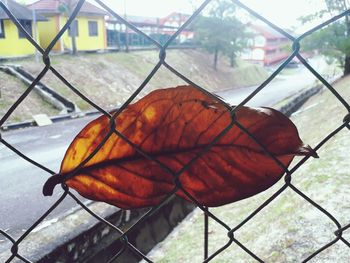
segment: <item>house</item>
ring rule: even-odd
[[[174,12],[169,15],[162,18],[126,15],[126,20],[131,23],[143,32],[163,44],[186,22],[190,15]],[[138,34],[131,29],[126,27],[122,22],[112,16],[108,16],[107,19],[108,41],[108,46],[112,47],[119,45],[125,45],[126,39],[128,37],[128,44],[134,46],[140,46],[151,45],[150,41],[143,37],[142,35]],[[191,29],[186,28],[178,35],[177,43],[183,43],[193,38],[194,35]],[[125,34],[129,35],[126,38]]]
[[[163,32],[165,34],[171,34],[171,36],[174,32],[174,29],[170,30],[168,30],[172,27],[176,29],[175,31],[181,26],[189,19],[190,15],[184,14],[178,12],[174,12],[165,17],[160,19],[160,24],[164,26],[165,26]],[[184,42],[190,39],[193,39],[194,35],[192,30],[186,29],[184,30],[183,30],[179,36],[180,38],[180,42]]]
[[[0,57],[6,58],[7,57],[17,57],[31,55],[35,54],[35,48],[26,38],[23,32],[19,30],[6,13],[1,7],[0,10]],[[11,12],[15,16],[30,35],[33,35],[33,16],[32,11],[18,3],[12,0],[3,1],[3,2]],[[36,19],[38,21],[42,21],[47,20],[41,16],[37,16]]]
[[[75,24],[75,33],[71,28],[67,30],[53,48],[53,50],[61,52],[72,49],[72,34],[75,35],[77,51],[88,51],[106,49],[107,45],[106,38],[105,16],[107,13],[103,10],[88,2],[85,2],[80,10],[74,22]],[[41,46],[46,49],[65,24],[68,18],[68,8],[66,8],[66,12],[64,12],[64,6],[69,6],[69,3],[74,3],[72,8],[74,8],[78,0],[40,0],[27,6],[29,9],[33,10],[38,14],[45,16],[49,21],[38,23],[38,28]]]
[[[249,48],[246,49],[241,56],[241,58],[252,62],[261,64],[265,66],[271,65],[279,62],[287,58],[289,54],[286,50],[287,45],[291,42],[287,38],[268,26],[262,25],[257,25],[252,24],[248,25],[249,31],[253,36],[249,41]]]

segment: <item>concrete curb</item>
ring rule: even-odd
[[[70,113],[58,115],[49,117],[53,123],[80,118],[90,116],[101,114],[102,114],[100,111],[96,110],[90,110],[92,111],[78,112]],[[26,121],[7,124],[5,123],[2,127],[1,125],[0,130],[5,131],[15,130],[20,129],[37,126],[36,122],[33,120],[28,120]],[[117,110],[119,107],[116,108],[107,110],[109,112]]]
[[[310,98],[315,95],[322,90],[326,88],[323,84],[319,84],[315,86],[315,87],[307,89],[291,97],[286,104],[281,107],[277,109],[284,114],[289,117],[290,116],[294,113],[300,108],[301,108],[304,103]],[[331,77],[333,78],[329,78],[328,83],[333,84],[340,79],[341,79],[341,74],[336,76]]]
[[[88,111],[90,112],[73,113],[69,114],[65,114],[54,116],[49,117],[53,123],[69,120],[70,120],[82,117],[96,115],[100,113],[99,111]],[[1,128],[0,126],[0,130],[5,131],[20,129],[37,126],[36,122],[33,120],[29,120],[27,121],[20,122],[8,124],[5,123]]]
[[[289,102],[285,103],[287,104],[283,106],[278,109],[281,112],[287,116],[290,116],[296,111],[311,97],[316,94],[323,89],[323,86],[316,86],[316,87],[309,89],[296,95],[291,98]]]
[[[57,109],[64,113],[75,112],[79,111],[78,107],[72,102],[67,99],[51,88],[41,82],[37,82],[39,83],[33,88],[43,99]],[[27,85],[31,85],[35,78],[21,67],[16,65],[1,65],[0,70],[19,79]]]

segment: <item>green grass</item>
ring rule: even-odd
[[[291,189],[287,189],[247,223],[235,233],[235,238],[266,262],[300,262],[312,253],[335,238],[333,233],[337,228],[328,218]],[[324,145],[318,152],[320,158],[307,161],[292,177],[292,184],[336,217],[343,226],[350,222],[350,208],[348,204],[350,193],[350,177],[348,165],[350,144],[349,135],[349,130],[344,129]],[[339,126],[347,112],[329,91],[325,91],[313,97],[305,104],[301,112],[292,117],[304,142],[314,147],[333,130]],[[154,250],[149,255],[154,262],[201,262],[203,258],[203,213],[198,209],[163,242]],[[282,180],[268,190],[251,198],[218,208],[211,209],[212,213],[222,220],[232,228],[236,226],[283,185]],[[347,262],[350,257],[349,249],[339,242],[316,257],[313,262]],[[247,263],[256,261],[234,243],[210,262],[224,262]],[[209,250],[211,254],[228,243],[227,230],[210,219]],[[335,86],[336,90],[350,103],[350,77],[341,80]]]

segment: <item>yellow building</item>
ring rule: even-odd
[[[0,58],[17,57],[31,55],[35,54],[35,48],[26,38],[24,33],[17,28],[17,27],[2,8],[0,8]],[[32,11],[25,7],[19,4],[12,0],[8,0],[3,2],[14,16],[15,16],[30,35],[33,35],[33,16]],[[40,15],[35,18],[39,21],[47,20]]]
[[[76,45],[78,51],[88,51],[106,49],[107,45],[105,22],[105,18],[106,12],[88,2],[85,2],[77,16],[75,22],[74,20],[75,25],[71,26],[62,36],[53,49],[53,50],[61,52],[68,50],[72,50],[72,35],[75,35]],[[40,0],[30,5],[26,6],[30,9],[34,10],[36,14],[44,15],[49,21],[43,21],[38,23],[38,28],[40,39],[40,43],[43,48],[47,48],[51,42],[65,24],[67,21],[67,17],[70,9],[74,9],[75,5],[78,1],[70,0]]]

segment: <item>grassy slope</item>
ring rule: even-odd
[[[265,262],[300,262],[316,250],[335,238],[333,232],[338,229],[331,220],[290,189],[288,189],[239,230],[235,233],[235,237],[257,255]],[[328,211],[344,226],[350,223],[349,188],[350,177],[348,165],[350,144],[349,135],[349,130],[345,129],[327,143],[318,151],[320,158],[307,161],[293,176],[293,184]],[[339,103],[331,93],[327,90],[309,100],[301,112],[297,114],[292,118],[298,128],[303,141],[315,147],[320,140],[341,124],[346,112],[345,108]],[[185,223],[181,224],[173,234],[149,255],[157,262],[201,262],[203,253],[203,218],[200,210],[196,210]],[[232,228],[236,226],[269,197],[283,185],[283,179],[278,184],[263,193],[251,198],[230,205],[210,210]],[[350,255],[349,249],[341,241],[323,252],[310,262],[348,262]],[[257,262],[236,245],[233,244],[211,262],[233,262],[238,263]],[[227,234],[224,228],[211,220],[210,227],[210,254],[228,242]],[[336,88],[346,100],[350,103],[350,76],[338,82]],[[349,242],[350,238],[349,229],[343,235]]]
[[[30,119],[32,115],[43,113],[50,115],[56,115],[60,112],[49,105],[49,104],[44,101],[33,91],[18,107],[10,117],[7,122],[17,122],[23,120]],[[1,93],[0,102],[0,117],[2,117],[12,105],[25,91],[27,87],[22,82],[17,79],[2,72],[0,72],[0,89]]]
[[[126,101],[132,92],[134,92],[141,84],[154,67],[158,61],[158,53],[154,51],[138,51],[140,52],[98,54],[80,55],[73,57],[68,55],[60,56],[52,56],[51,61],[53,66],[80,91],[99,105],[107,109],[116,107]],[[219,67],[219,71],[214,71],[211,67],[212,59],[210,55],[196,50],[168,50],[166,61],[175,68],[192,80],[211,91],[254,85],[262,82],[267,76],[266,71],[261,67],[241,62],[236,70],[229,67],[223,58]],[[162,66],[141,94],[143,95],[156,88],[169,87],[184,84],[184,81]],[[43,82],[55,89],[76,103],[83,110],[88,110],[92,108],[68,88],[50,72],[43,78]],[[15,63],[21,65],[35,76],[43,69],[43,63],[35,63],[31,60],[24,60]]]

